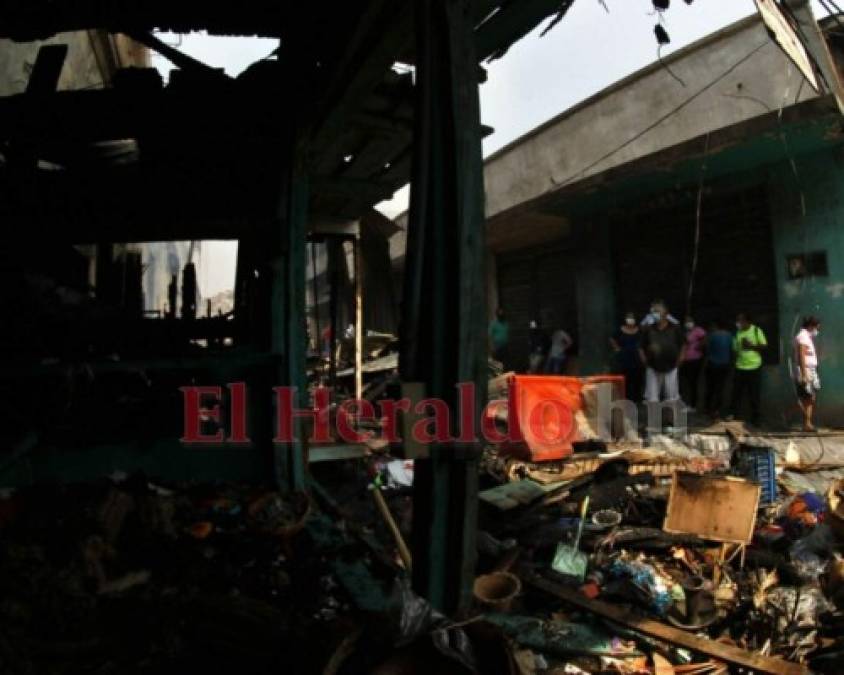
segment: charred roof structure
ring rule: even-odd
[[[167,57],[178,67],[166,85],[153,69],[133,68],[119,71],[108,88],[56,92],[62,50],[42,49],[25,93],[0,98],[0,214],[8,236],[2,268],[2,302],[9,321],[3,337],[3,383],[12,452],[2,460],[3,472],[16,471],[25,455],[29,480],[82,478],[118,465],[188,476],[268,477],[292,490],[306,483],[304,428],[298,427],[294,444],[272,444],[271,386],[295,385],[305,409],[305,245],[318,228],[359,218],[410,180],[412,195],[400,369],[403,381],[420,383],[426,394],[454,402],[458,381],[486,385],[482,140],[477,89],[484,60],[504,55],[510,45],[545,20],[560,20],[572,0],[357,0],[333,5],[249,0],[230,5],[191,1],[34,2],[0,1],[0,37],[29,42],[69,31],[96,30],[123,34]],[[417,469],[414,576],[416,587],[438,606],[449,609],[466,598],[472,568],[477,447],[435,447]],[[139,259],[116,262],[111,253],[114,242],[237,239],[240,245],[234,317],[144,321],[137,307]],[[179,445],[180,386],[237,381],[251,385],[248,418],[252,449],[221,448],[207,454]],[[276,53],[234,78],[182,54],[156,37],[155,31],[201,31],[214,35],[278,38]],[[96,250],[95,271],[79,255],[80,244]],[[195,284],[195,274],[186,270],[181,292]]]

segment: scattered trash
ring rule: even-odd
[[[482,672],[494,652],[524,673],[726,674],[731,668],[775,675],[835,672],[836,656],[844,652],[844,483],[828,480],[821,493],[780,483],[770,503],[765,496],[765,476],[746,470],[716,444],[695,443],[676,455],[681,440],[662,441],[661,449],[610,444],[601,448],[579,445],[573,457],[536,464],[486,451],[480,476],[473,608],[456,623],[410,589],[411,463],[381,454],[362,461],[318,465],[338,477],[327,491],[338,503],[330,519],[322,492],[285,494],[255,486],[157,483],[138,475],[55,491],[55,494],[17,491],[0,496],[0,626],[14,626],[9,635],[29,635],[39,626],[34,617],[48,616],[54,643],[101,639],[101,627],[117,616],[116,627],[155,606],[160,626],[133,627],[138,639],[155,646],[155,665],[166,671],[170,654],[212,671],[221,661],[231,670],[257,674],[288,664],[283,648],[302,624],[326,643],[309,645],[317,667],[293,667],[291,672],[374,672],[424,653],[429,672]],[[101,655],[68,670],[56,671],[48,651],[20,645],[24,667],[9,672],[98,672]],[[0,670],[9,651],[0,636]],[[758,438],[753,447],[775,447]]]
[[[578,444],[569,458],[529,462],[489,448],[483,462],[485,482],[481,512],[482,535],[495,541],[512,540],[521,555],[511,571],[520,577],[527,591],[520,607],[536,608],[530,616],[495,619],[523,647],[548,658],[551,672],[592,673],[723,673],[735,668],[778,675],[808,673],[809,665],[829,663],[835,653],[844,653],[844,621],[839,608],[844,606],[844,479],[825,483],[824,492],[792,489],[795,473],[781,473],[784,482],[777,485],[779,466],[799,461],[801,481],[806,484],[813,468],[799,441],[726,434],[723,438],[653,436],[645,447],[613,443],[596,451]],[[620,639],[631,639],[640,656],[608,653],[572,660],[574,631],[562,647],[549,638],[548,627],[555,620],[562,624],[589,622],[592,616],[607,620]],[[561,616],[543,612],[543,599]],[[594,511],[585,519],[586,498]],[[542,496],[537,486],[550,490]]]

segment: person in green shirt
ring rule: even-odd
[[[509,327],[503,308],[499,307],[496,312],[496,316],[490,323],[488,332],[490,352],[493,359],[502,362],[506,371],[508,359]]]
[[[727,419],[734,419],[740,416],[742,404],[746,398],[750,408],[750,423],[757,427],[759,422],[761,393],[761,368],[763,364],[762,354],[768,345],[765,334],[758,326],[754,325],[748,313],[739,313],[736,324],[737,331],[733,340],[733,349],[735,356],[735,369],[733,383],[731,414]]]

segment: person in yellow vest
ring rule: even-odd
[[[763,363],[763,354],[768,345],[766,337],[763,331],[753,323],[748,313],[740,313],[737,317],[736,325],[737,331],[733,340],[733,349],[735,357],[735,367],[733,383],[731,415],[726,419],[730,420],[740,416],[742,404],[746,398],[750,408],[750,416],[749,420],[752,425],[758,426],[760,414],[761,386],[761,371]]]

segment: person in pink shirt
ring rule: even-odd
[[[684,358],[680,368],[680,374],[682,398],[689,407],[689,412],[694,412],[697,405],[700,374],[703,366],[706,337],[706,331],[701,327],[697,325],[691,316],[687,316],[684,321],[685,335],[685,349]]]

